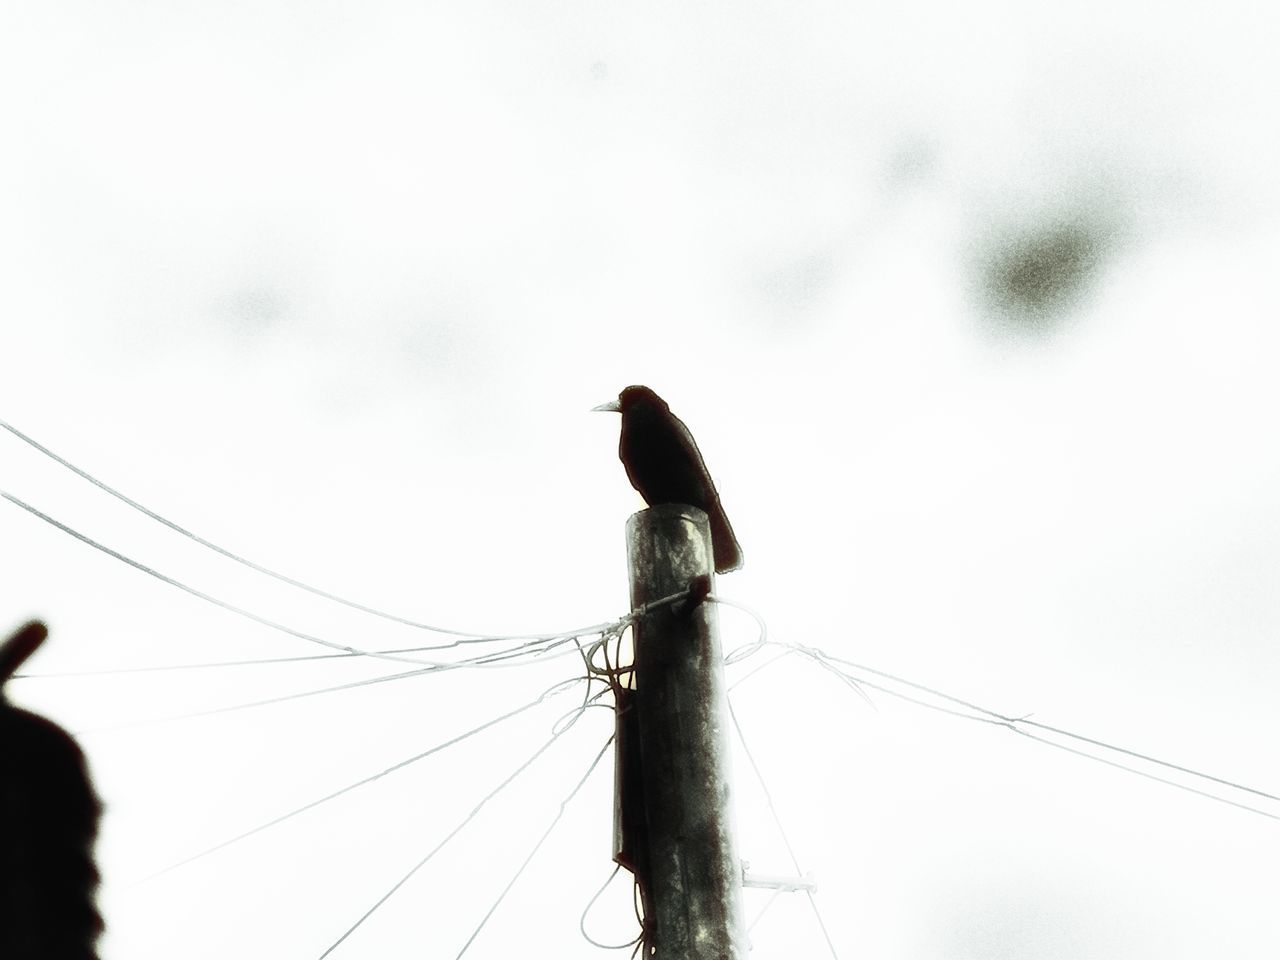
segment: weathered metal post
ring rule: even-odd
[[[695,601],[663,604],[643,615],[634,626],[634,693],[628,697],[635,717],[643,811],[643,852],[632,851],[647,876],[636,875],[647,888],[648,955],[655,960],[747,960],[740,868],[732,827],[726,734],[726,698],[715,604]],[[693,506],[657,505],[630,517],[627,527],[632,609],[683,591],[699,578],[711,578],[714,566],[707,515]],[[623,744],[624,749],[634,751],[637,744]]]

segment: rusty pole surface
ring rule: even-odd
[[[642,856],[653,916],[646,919],[652,960],[746,960],[747,952],[739,861],[732,829],[723,664],[714,603],[673,603],[648,612],[634,625],[635,687],[633,700],[642,780],[646,855]],[[630,516],[627,527],[632,609],[685,590],[695,578],[713,575],[713,556],[707,515],[697,508],[680,505],[658,505]]]

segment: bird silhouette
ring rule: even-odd
[[[592,408],[597,411],[620,412],[622,417],[619,454],[631,484],[650,506],[661,504],[686,504],[703,510],[709,517],[716,573],[724,573],[742,567],[742,552],[701,454],[688,427],[671,412],[667,403],[647,386],[634,385],[624,388],[617,400]]]
[[[71,737],[51,721],[13,706],[4,696],[3,684],[45,640],[47,632],[42,623],[30,622],[0,645],[0,956],[7,960],[97,960],[96,941],[104,925],[93,899],[100,878],[92,854],[101,808],[87,771],[84,755]]]

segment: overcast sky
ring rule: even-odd
[[[697,435],[747,558],[716,590],[761,612],[775,640],[807,644],[988,706],[1279,794],[1280,590],[1277,164],[1273,11],[1264,3],[913,4],[747,3],[53,2],[0,11],[1,419],[162,515],[256,562],[372,606],[459,631],[549,634],[626,613],[624,519],[641,505],[616,458],[618,419],[587,412],[632,382],[656,388]],[[1276,957],[1280,822],[872,691],[874,709],[816,664],[790,655],[733,690],[738,719],[843,960]],[[354,659],[14,681],[11,696],[80,733],[107,809],[100,843],[107,958],[318,957],[550,736],[581,686],[419,763],[145,883],[157,871],[522,705],[582,668],[571,656],[507,670],[454,670],[199,719],[162,719],[392,673],[405,665]],[[180,592],[0,502],[0,630],[39,615],[53,630],[32,674],[299,656],[326,651]],[[456,957],[612,731],[610,712],[591,710],[343,943],[334,958]],[[0,431],[0,489],[168,577],[297,630],[361,648],[412,647],[434,639],[292,589],[180,538]],[[600,957],[578,932],[579,915],[611,871],[612,773],[608,754],[466,955]],[[744,754],[734,745],[739,852],[761,874],[795,873]],[[776,900],[750,934],[758,958],[830,955],[803,896]],[[617,877],[586,920],[596,939],[620,945],[636,933],[629,884]],[[756,638],[750,617],[720,609],[726,650]],[[1277,817],[1280,803],[1215,787]],[[730,683],[777,653],[730,668]],[[747,891],[749,919],[769,895]]]

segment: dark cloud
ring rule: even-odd
[[[1087,297],[1115,247],[1116,228],[1105,218],[1083,213],[1074,216],[1038,215],[1019,222],[995,225],[977,247],[973,272],[983,320],[1006,333],[1045,334],[1057,328]]]

